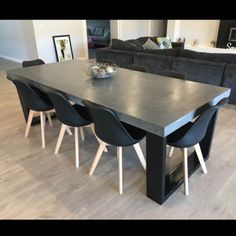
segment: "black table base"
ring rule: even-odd
[[[147,173],[146,182],[146,186],[147,196],[154,201],[162,205],[183,182],[184,175],[182,162],[180,163],[173,169],[166,174],[166,137],[162,137],[155,135],[151,133],[147,133],[146,142],[146,148],[147,168],[146,175]],[[217,112],[212,118],[210,123],[206,134],[204,138],[200,143],[200,145],[204,159],[208,159],[209,157],[215,126],[217,116]],[[194,151],[188,158],[188,171],[189,177],[200,165],[197,156]]]

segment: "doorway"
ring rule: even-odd
[[[88,49],[89,59],[97,58],[96,57],[96,50],[99,48],[104,47],[108,47],[110,43],[110,31],[111,33],[110,26],[110,20],[86,20],[87,29],[88,45]]]

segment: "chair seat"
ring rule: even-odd
[[[167,137],[167,144],[173,147],[183,147],[183,146],[182,142],[179,142],[181,139],[188,131],[192,126],[193,124],[193,122],[188,122],[188,123],[178,129],[172,133],[168,136]]]

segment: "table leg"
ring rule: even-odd
[[[172,195],[177,188],[183,183],[183,167],[182,163],[180,163],[170,171],[166,172],[166,137],[161,137],[147,132],[146,141],[146,160],[147,164],[146,173],[146,191],[147,197],[160,204],[164,203],[167,198]],[[203,156],[205,160],[209,158],[210,151],[213,137],[214,133],[215,125],[218,113],[216,113],[212,118],[210,122],[205,136],[200,143],[201,148]],[[194,151],[188,158],[188,169],[189,177],[200,165],[197,156]]]
[[[165,187],[166,165],[166,138],[161,137],[153,134],[151,133],[147,133],[146,140],[146,186],[147,196],[157,203],[161,204],[164,202],[165,196]]]

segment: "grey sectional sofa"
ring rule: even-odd
[[[108,61],[115,62],[124,68],[128,68],[130,64],[134,64],[147,67],[151,73],[159,74],[161,71],[166,69],[185,73],[188,80],[231,88],[230,103],[236,104],[236,54],[208,53],[198,52],[179,48],[156,50],[142,50],[144,49],[131,50],[122,48],[120,49],[111,47],[104,48],[102,49],[97,49],[96,56],[97,61]]]

